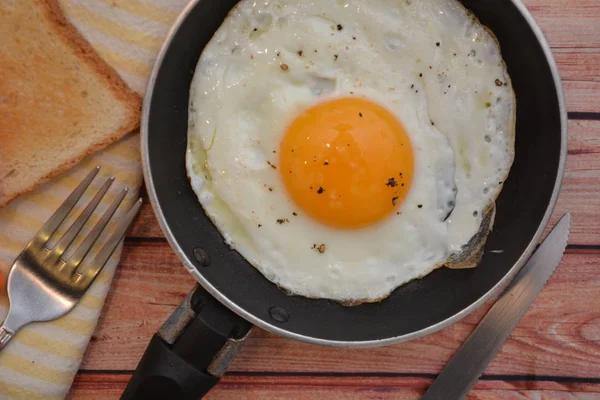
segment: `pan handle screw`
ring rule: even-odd
[[[290,318],[290,316],[286,311],[279,307],[273,306],[268,311],[271,318],[278,322],[282,322],[280,323],[287,322]]]
[[[210,258],[208,254],[204,249],[198,247],[193,249],[193,253],[196,259],[200,265],[206,267],[210,265]]]

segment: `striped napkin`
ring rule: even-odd
[[[20,331],[0,354],[0,399],[63,399],[67,394],[97,322],[121,253],[120,247],[90,289],[73,311],[63,318],[51,322],[31,324]],[[59,0],[61,7],[67,16],[106,61],[115,68],[132,89],[143,95],[149,73],[158,51],[171,25],[188,0]],[[75,209],[75,215],[83,209],[82,203],[90,200],[103,181],[102,177],[116,176],[116,180],[107,197],[99,207],[101,213],[122,187],[127,186],[131,189],[117,216],[121,215],[136,201],[142,181],[138,134],[131,134],[120,141],[81,162],[78,166],[14,201],[0,211],[0,271],[5,278],[12,262],[28,241],[90,170],[98,164],[102,167],[100,173]],[[6,292],[3,288],[0,297],[0,320],[4,319],[9,306]]]

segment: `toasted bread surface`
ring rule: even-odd
[[[139,126],[141,98],[127,87],[115,71],[107,65],[64,16],[56,0],[8,0],[0,2],[0,208],[22,193],[33,189],[38,185],[72,166],[84,157],[114,142]]]

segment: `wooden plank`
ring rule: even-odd
[[[563,81],[563,87],[565,94],[567,111],[572,112],[598,112],[598,104],[600,104],[600,82],[568,81]]]
[[[337,399],[418,399],[431,384],[432,378],[404,377],[363,377],[359,376],[345,377],[317,376],[236,376],[226,375],[216,387],[205,397],[207,400],[292,399],[302,398],[307,400],[328,398]],[[473,399],[537,399],[541,398],[564,399],[590,399],[597,396],[600,391],[600,385],[576,383],[560,383],[545,381],[520,381],[480,380],[468,398]],[[74,400],[80,399],[93,400],[113,399],[118,397],[124,389],[130,377],[128,374],[113,375],[109,374],[81,374],[76,377],[69,399]]]
[[[592,245],[600,244],[600,186],[597,182],[600,182],[600,121],[572,120],[569,123],[569,153],[566,173],[561,194],[555,212],[551,221],[550,228],[566,212],[573,212],[573,217],[569,244]],[[156,220],[151,207],[146,200],[129,236],[140,238],[152,238],[163,237],[163,234]]]
[[[600,253],[580,254],[571,252],[564,257],[562,264],[506,344],[487,370],[486,374],[502,374],[586,377],[600,377],[600,309]],[[82,365],[84,370],[134,370],[152,334],[193,285],[193,280],[181,266],[167,244],[131,244],[126,246],[121,266],[108,298],[102,318]],[[304,372],[417,373],[434,374],[439,372],[489,308],[489,303],[476,312],[438,333],[407,343],[371,349],[336,349],[309,345],[275,336],[259,329],[255,330],[232,365],[231,371]]]
[[[581,48],[577,49],[573,48],[556,48],[552,50],[563,80],[569,81],[594,82],[600,82],[600,48]],[[600,111],[596,105],[596,111]]]
[[[582,120],[570,120],[568,125],[569,135],[568,151],[571,156],[575,156],[583,154],[596,154],[600,160],[600,121]]]
[[[600,47],[600,2],[591,0],[524,0],[525,4],[534,17],[537,23],[541,28],[551,47]]]
[[[569,139],[567,165],[561,193],[556,207],[547,229],[546,234],[551,229],[562,215],[567,212],[572,212],[572,222],[569,243],[576,245],[595,245],[600,244],[600,121],[569,121]]]
[[[144,198],[144,202],[137,217],[136,218],[127,237],[140,238],[154,238],[165,237],[157,221],[151,206],[147,198]]]

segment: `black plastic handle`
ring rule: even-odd
[[[143,400],[154,399],[193,400],[200,399],[216,385],[252,327],[250,323],[228,310],[203,289],[197,286],[161,327],[158,333],[154,335],[121,398],[123,400]]]

